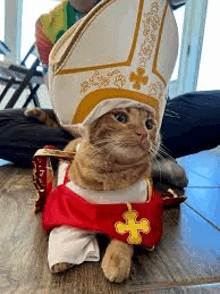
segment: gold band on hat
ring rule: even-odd
[[[155,120],[156,119],[158,123],[159,121],[159,102],[155,97],[138,92],[125,89],[105,88],[103,89],[99,89],[91,92],[84,97],[80,102],[77,108],[73,118],[72,123],[75,124],[82,123],[84,120],[93,109],[101,102],[108,99],[124,98],[131,99],[138,102],[145,104],[151,107],[155,110],[156,114]]]

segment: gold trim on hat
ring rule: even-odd
[[[153,61],[153,65],[152,72],[163,82],[166,87],[167,83],[167,82],[162,75],[158,72],[157,67],[158,58],[159,54],[160,45],[162,37],[163,28],[164,26],[164,22],[166,15],[168,7],[168,3],[166,3],[163,13],[162,20],[159,32],[159,35],[156,48],[154,57]]]
[[[75,124],[82,123],[84,120],[88,115],[95,107],[97,105],[101,102],[108,99],[123,98],[131,99],[135,101],[143,103],[153,108],[156,112],[156,120],[159,121],[159,102],[155,97],[138,92],[125,89],[105,88],[103,89],[96,90],[92,92],[91,92],[84,97],[80,102],[77,108],[73,118],[72,123]]]
[[[88,67],[78,68],[70,68],[58,69],[55,74],[69,74],[73,73],[89,71],[103,69],[112,67],[129,66],[130,66],[133,59],[134,54],[141,22],[141,18],[144,4],[144,0],[140,0],[139,5],[136,24],[135,31],[130,51],[128,57],[126,61],[108,64],[92,66]],[[94,16],[101,12],[106,7],[109,1],[111,5],[112,0],[108,1],[106,1],[102,7],[98,7],[98,12],[95,8],[92,12],[94,13],[89,14],[89,20],[87,17],[84,22],[81,26],[79,30],[72,40],[66,51],[67,53],[61,57],[61,59],[59,63],[60,65],[64,62],[67,55],[71,49],[71,48],[84,30],[86,25],[88,25],[90,19]]]
[[[83,20],[77,28],[77,32],[76,32],[74,37],[68,47],[66,51],[63,55],[58,63],[57,62],[55,73],[60,75],[65,74],[70,74],[89,71],[125,66],[130,66],[132,62],[135,52],[142,16],[144,5],[144,0],[140,0],[139,5],[136,23],[135,31],[131,47],[126,61],[107,64],[101,65],[92,66],[77,68],[61,68],[66,58],[68,58],[70,52],[73,46],[85,30],[87,26],[91,19],[102,11],[106,6],[111,4],[112,0],[106,0],[103,5],[99,6],[95,9],[94,9],[86,16],[84,22]],[[166,87],[167,82],[163,76],[159,72],[157,68],[158,59],[160,46],[164,24],[167,12],[169,6],[166,1],[163,11],[162,19],[159,31],[159,35],[153,60],[153,64],[152,71],[163,83]]]

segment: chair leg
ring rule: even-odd
[[[36,94],[36,92],[40,86],[38,83],[31,91],[30,95],[28,97],[22,107],[22,108],[26,108],[29,103],[32,101],[30,100],[33,100],[35,107],[40,107],[40,104],[38,98]]]
[[[32,66],[30,70],[27,74],[23,81],[15,92],[12,96],[8,103],[7,104],[5,108],[5,109],[9,108],[13,108],[13,107],[17,101],[21,93],[23,92],[30,81],[39,63],[39,60],[37,59]]]
[[[35,107],[40,107],[40,104],[39,99],[36,93],[33,97],[33,100]]]
[[[32,84],[30,84],[29,87],[31,94],[33,91],[34,95],[31,95],[34,97],[32,97],[35,107],[40,107],[40,103],[38,97],[36,93],[38,89],[40,86],[39,84],[37,87],[37,84],[35,85],[36,89],[32,87]]]
[[[14,84],[14,80],[12,79],[9,81],[8,81],[7,85],[5,87],[0,96],[0,103],[2,101],[4,97],[7,93],[10,87]]]

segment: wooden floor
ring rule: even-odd
[[[35,215],[33,210],[35,197],[35,192],[32,182],[31,170],[27,169],[17,168],[0,160],[0,189],[1,193],[0,202],[0,293],[30,294],[57,293],[64,294],[69,293],[86,294],[125,293],[134,294],[153,293],[157,294],[176,293],[220,293],[220,165],[220,154],[218,150],[214,150],[183,158],[180,163],[186,168],[189,179],[189,186],[187,190],[188,200],[178,208],[166,209],[164,213],[164,235],[160,243],[153,252],[148,253],[141,250],[137,250],[134,260],[131,277],[127,282],[121,285],[109,283],[104,277],[99,263],[85,263],[70,270],[64,274],[52,275],[49,271],[47,264],[47,235],[41,230],[41,214]]]

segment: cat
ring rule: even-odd
[[[146,178],[151,179],[154,173],[158,177],[162,178],[161,165],[166,171],[166,166],[177,168],[177,164],[167,160],[159,164],[152,164],[159,151],[160,145],[160,136],[158,130],[158,126],[154,116],[154,112],[150,110],[129,107],[122,109],[115,109],[105,114],[93,122],[88,126],[84,137],[73,140],[66,146],[64,150],[70,152],[77,152],[72,163],[69,170],[69,177],[71,181],[82,187],[86,187],[92,190],[99,191],[109,191],[126,188]],[[109,281],[114,282],[121,283],[129,277],[131,267],[131,263],[134,249],[133,246],[118,240],[112,239],[107,247],[101,263],[102,268],[105,276]],[[25,115],[35,117],[50,126],[54,123],[52,119],[41,110],[33,110],[29,109],[25,111]],[[184,172],[181,168],[179,174],[174,181],[172,177],[165,171],[166,179],[170,178],[175,183],[182,187],[186,185],[186,177]],[[71,263],[56,263],[52,270],[56,273],[61,272],[71,267]],[[76,151],[80,143],[80,153]]]

